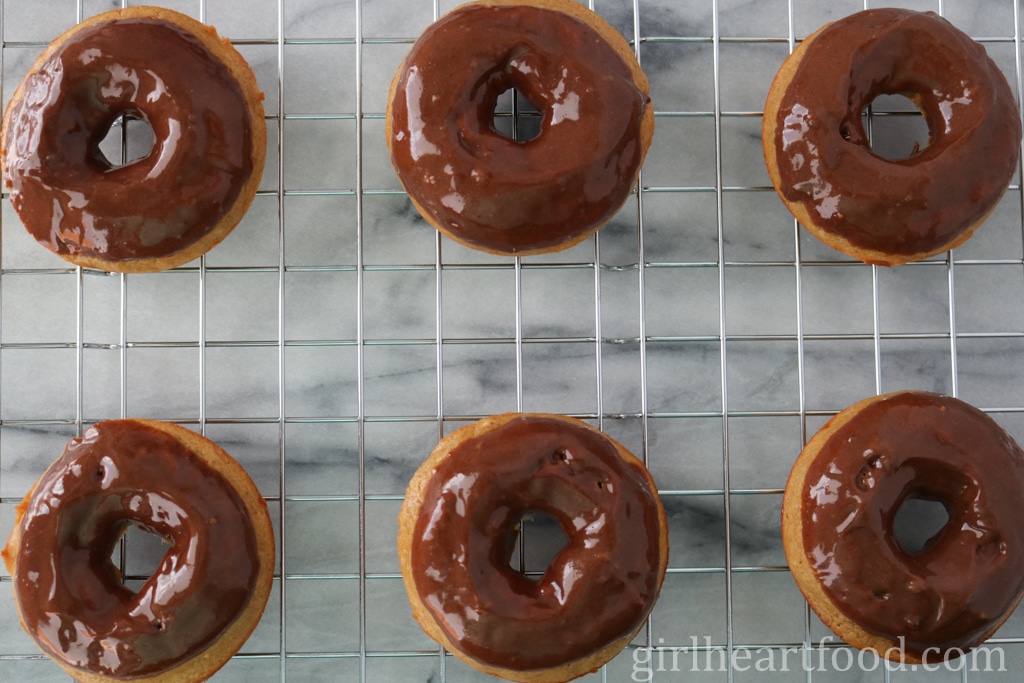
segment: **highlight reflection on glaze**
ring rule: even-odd
[[[19,216],[34,238],[58,254],[88,255],[114,262],[179,252],[210,232],[231,208],[252,171],[251,120],[245,97],[229,70],[196,38],[169,22],[135,18],[108,21],[78,32],[25,81],[22,97],[13,101],[4,141],[4,178]],[[145,120],[152,128],[155,140],[152,151],[141,159],[118,168],[107,159],[98,146],[121,114]]]
[[[411,558],[417,590],[442,629],[467,655],[490,665],[520,670],[554,667],[596,651],[635,631],[652,607],[660,585],[658,503],[643,474],[621,460],[613,445],[597,432],[559,420],[521,416],[481,436],[462,442],[437,468],[424,494],[412,541]],[[508,567],[524,511],[540,511],[555,518],[569,541],[540,578],[530,578]]]
[[[223,478],[170,435],[131,421],[107,421],[90,428],[83,437],[71,441],[60,458],[42,476],[21,521],[21,539],[14,580],[15,591],[28,632],[35,635],[41,647],[57,659],[85,671],[129,678],[159,673],[204,650],[232,624],[247,604],[259,569],[255,537],[241,501]],[[124,586],[110,556],[117,541],[130,524],[161,536],[170,547],[151,578],[136,593]]]
[[[1022,128],[1013,95],[1002,73],[982,47],[936,14],[894,9],[874,9],[848,16],[824,28],[807,48],[779,105],[775,146],[781,182],[779,190],[788,201],[803,204],[822,230],[844,237],[856,247],[904,255],[920,254],[940,248],[984,218],[1006,190],[1017,160]],[[881,94],[903,94],[915,100],[929,126],[929,144],[906,159],[887,160],[873,154],[860,115]]]
[[[587,232],[609,219],[624,203],[644,153],[637,138],[649,98],[633,84],[631,70],[591,27],[562,13],[531,6],[457,8],[425,31],[405,60],[392,102],[391,157],[401,181],[415,203],[450,234],[481,248],[510,254],[550,247]],[[513,87],[543,114],[538,138],[525,142],[512,141],[494,130],[493,119],[498,96]]]
[[[906,651],[921,656],[927,648],[967,648],[977,644],[1024,593],[1024,529],[1018,520],[1024,486],[1024,452],[984,413],[956,399],[923,392],[902,392],[868,406],[830,437],[805,475],[808,488],[802,515],[805,553],[825,591],[841,611],[871,633],[891,638],[906,637]],[[893,521],[902,504],[912,498],[941,502],[949,514],[948,522],[916,553],[907,552],[897,543]]]

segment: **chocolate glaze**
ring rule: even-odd
[[[630,194],[643,154],[639,138],[641,123],[649,98],[634,85],[630,68],[597,32],[581,21],[560,12],[529,6],[476,7],[457,8],[427,29],[413,47],[402,66],[391,105],[391,157],[398,176],[416,204],[445,231],[474,246],[508,254],[550,248],[593,230],[612,217]],[[514,87],[542,113],[540,136],[522,144],[500,135],[492,125],[498,95]]]
[[[622,461],[613,444],[599,433],[558,419],[523,416],[457,446],[436,470],[425,491],[411,546],[412,573],[421,599],[451,641],[470,657],[490,665],[520,671],[558,666],[593,653],[636,630],[651,609],[660,587],[659,503],[640,468]],[[530,510],[545,512],[558,521],[569,542],[536,581],[508,567],[523,513]]]
[[[845,237],[855,246],[904,256],[938,250],[985,217],[1003,194],[1016,167],[1022,128],[1013,95],[1004,76],[982,47],[938,15],[897,9],[876,9],[857,13],[827,26],[808,46],[778,109],[775,144],[782,193],[787,200],[804,204],[818,228]],[[861,119],[862,111],[880,94],[902,94],[916,101],[929,127],[929,145],[906,159],[888,161],[872,153]]]
[[[259,569],[255,535],[242,502],[225,479],[174,438],[154,428],[130,420],[101,422],[70,442],[62,456],[43,474],[26,506],[21,522],[21,539],[14,585],[25,627],[42,648],[58,660],[83,670],[127,679],[160,673],[206,649],[236,618],[247,604]],[[153,575],[135,594],[123,585],[110,557],[119,536],[132,524],[163,537],[171,546]]]
[[[901,392],[869,405],[830,437],[807,472],[802,517],[805,553],[827,594],[843,613],[872,634],[893,638],[906,637],[906,651],[921,656],[930,647],[928,662],[940,661],[939,652],[976,645],[1005,617],[1024,593],[1024,525],[1020,525],[1020,509],[1024,487],[1024,452],[988,415],[956,399],[923,392]],[[893,534],[894,517],[904,501],[912,497],[943,503],[950,517],[946,524],[917,554],[903,551]]]
[[[252,171],[251,116],[242,90],[226,66],[195,37],[170,22],[126,17],[80,30],[26,79],[21,98],[12,101],[3,142],[5,157],[4,176],[13,204],[31,235],[58,254],[81,254],[112,261],[159,257],[182,250],[211,231],[230,210]],[[98,148],[114,121],[124,113],[147,121],[154,131],[155,145],[147,157],[121,167],[113,167]]]

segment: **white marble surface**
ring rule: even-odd
[[[771,78],[789,50],[789,8],[797,40],[826,22],[864,7],[862,0],[639,0],[595,0],[596,9],[632,39],[636,24],[658,118],[654,143],[642,175],[642,190],[596,238],[563,253],[521,261],[485,256],[438,237],[413,211],[390,167],[382,135],[387,84],[410,43],[435,15],[432,0],[362,0],[294,0],[179,0],[162,4],[204,19],[240,45],[266,92],[270,143],[261,194],[236,232],[204,260],[174,272],[123,277],[88,272],[81,276],[82,350],[76,347],[79,277],[28,237],[6,200],[3,205],[0,308],[0,535],[7,536],[17,502],[83,420],[142,416],[198,423],[247,467],[267,497],[283,538],[284,569],[260,628],[215,681],[484,681],[450,656],[444,660],[410,617],[394,554],[395,518],[406,481],[440,436],[469,417],[521,408],[586,416],[649,460],[671,519],[671,574],[640,643],[687,646],[693,637],[722,646],[796,645],[828,634],[808,612],[785,567],[778,529],[780,490],[802,442],[835,411],[875,391],[914,388],[951,392],[987,410],[1018,439],[1024,439],[1024,252],[1018,179],[982,230],[954,255],[889,271],[852,263],[799,230],[769,186],[760,151],[760,113]],[[46,42],[83,17],[122,4],[108,0],[4,0],[3,102]],[[1016,87],[1013,0],[943,2],[946,15],[985,45]],[[6,573],[0,569],[0,681],[66,680],[18,628]],[[586,681],[630,681],[633,648]],[[655,681],[726,681],[726,672],[655,672]],[[814,671],[813,681],[883,681],[883,673]],[[803,670],[763,674],[735,671],[734,681],[806,681]],[[538,530],[526,536],[526,563],[541,562],[551,535]],[[893,672],[891,681],[960,681],[959,673]],[[128,573],[145,571],[147,545],[130,537]],[[1000,638],[1024,639],[1024,613],[1002,627]],[[1024,644],[1003,644],[1011,671],[1024,663]],[[969,681],[1017,681],[1016,673],[970,673]],[[716,22],[721,136],[715,129]],[[939,0],[890,3],[936,11]]]

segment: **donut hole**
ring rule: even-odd
[[[123,584],[134,593],[138,592],[149,578],[157,572],[169,548],[169,542],[161,535],[134,524],[130,524],[111,554],[111,561],[120,569]]]
[[[149,122],[133,114],[127,113],[116,118],[112,123],[99,144],[99,149],[108,164],[113,168],[118,168],[132,164],[149,156],[155,145],[155,134]]]
[[[950,519],[949,510],[943,502],[918,495],[911,495],[906,498],[897,510],[893,520],[893,536],[900,549],[911,555],[922,553],[945,529]]]
[[[520,91],[514,87],[510,87],[498,96],[493,116],[492,128],[500,135],[514,141],[524,143],[534,139],[539,136],[541,127],[542,115],[537,107]]]
[[[874,99],[863,115],[867,119],[870,111],[869,121],[864,122],[866,129],[870,131],[869,142],[872,153],[886,160],[895,161],[907,159],[919,154],[929,144],[930,132],[928,121],[914,102],[904,95],[880,95]]]
[[[557,556],[568,544],[568,539],[556,518],[543,511],[531,509],[524,511],[516,527],[516,535],[515,544],[509,562],[509,568],[525,575],[535,578],[544,573]]]

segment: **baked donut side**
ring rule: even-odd
[[[1022,127],[1013,94],[1003,74],[982,47],[938,15],[886,8],[859,12],[824,26],[803,40],[783,63],[768,92],[762,127],[762,148],[772,184],[788,209],[809,232],[831,247],[867,263],[892,266],[927,258],[964,244],[993,211],[1008,186],[1017,161]],[[903,94],[917,105],[929,127],[929,143],[906,159],[886,160],[872,153],[860,114],[879,94]]]
[[[559,251],[581,243],[611,219],[632,192],[653,136],[654,120],[648,82],[627,40],[601,17],[573,0],[480,0],[457,7],[427,28],[403,61],[390,85],[386,118],[386,138],[394,168],[414,207],[431,226],[463,245],[491,254],[523,256]],[[514,86],[537,106],[543,118],[538,138],[521,144],[494,132],[491,121],[498,94]],[[453,61],[442,85],[427,80],[438,59]],[[463,24],[471,38],[439,38],[438,31],[456,32]],[[475,23],[496,27],[495,39],[481,38]],[[443,43],[419,62],[419,55],[432,41]],[[469,55],[454,55],[448,43],[465,45]],[[526,11],[535,19],[501,18]],[[413,101],[429,90],[432,102]],[[555,27],[564,32],[553,40],[549,35]]]
[[[867,632],[846,616],[826,594],[823,586],[817,579],[815,571],[805,547],[802,517],[803,511],[802,499],[808,490],[807,471],[824,445],[863,408],[875,401],[875,396],[858,402],[830,419],[811,439],[805,446],[790,472],[785,489],[781,517],[783,547],[791,573],[805,599],[826,626],[845,642],[861,649],[874,651],[883,656],[899,643],[893,639]],[[920,663],[920,659],[906,653],[903,659],[895,659],[910,664]]]
[[[456,430],[442,439],[411,480],[399,516],[398,550],[402,573],[414,617],[428,635],[467,664],[484,673],[523,683],[562,683],[596,670],[624,649],[643,626],[661,587],[668,561],[667,519],[657,496],[655,484],[641,462],[620,444],[583,422],[560,416],[530,413],[510,413],[485,418]],[[458,641],[440,624],[431,604],[436,596],[423,596],[416,578],[423,569],[415,552],[422,517],[431,513],[422,507],[431,499],[432,480],[439,469],[446,471],[450,458],[464,460],[467,452],[472,452],[470,459],[487,462],[487,440],[489,436],[510,434],[506,430],[531,429],[538,425],[545,430],[582,430],[609,445],[615,455],[647,492],[654,528],[652,538],[632,526],[619,532],[633,534],[641,544],[650,543],[655,559],[650,569],[651,593],[633,607],[633,621],[625,632],[593,651],[580,655],[565,654],[563,662],[539,668],[512,667],[484,661],[466,652],[464,643]],[[572,621],[559,622],[563,635],[553,646],[568,652],[577,642],[577,636],[597,629],[596,622],[606,618],[601,609],[615,610],[618,596],[610,591],[604,608],[599,600],[589,606],[596,611],[583,624]],[[505,562],[505,571],[514,540],[507,529],[496,531],[487,561],[491,568],[475,582],[487,591],[507,578],[490,576]],[[517,573],[510,579],[522,584],[520,588],[533,594],[550,578],[551,568],[563,561],[574,541],[567,530],[570,545],[561,551],[542,578],[534,581]],[[556,463],[555,467],[580,467],[580,477],[586,476],[586,460],[573,461],[574,455],[581,455],[578,446],[565,446],[567,460]],[[619,560],[610,556],[608,568],[583,564],[595,575],[605,576]],[[487,592],[494,612],[516,612],[512,606],[493,603],[493,593]],[[521,615],[508,628],[533,624],[539,629],[546,627]],[[523,652],[531,649],[510,631],[499,637],[511,639]],[[511,503],[515,517],[534,506]],[[438,539],[441,555],[459,550]],[[485,485],[493,495],[505,495],[498,483]],[[471,493],[466,500],[466,514],[472,517],[474,506]],[[598,545],[593,553],[599,558],[609,552]],[[475,555],[471,550],[465,560],[476,568]],[[514,448],[531,448],[516,439]],[[540,461],[549,457],[549,453],[536,453]],[[547,481],[541,467],[537,481]],[[475,591],[474,586],[466,584],[465,591]],[[551,489],[547,498],[558,498]],[[566,602],[571,602],[571,595],[562,595]]]
[[[158,7],[136,6],[100,13],[66,30],[46,47],[8,102],[0,132],[0,155],[11,199],[28,231],[43,245],[74,265],[113,272],[152,272],[172,268],[196,259],[217,245],[236,227],[250,206],[262,179],[267,137],[262,95],[251,68],[229,41],[218,36],[214,28],[175,11]],[[134,73],[129,59],[124,73],[116,55],[100,55],[100,59],[113,58],[111,71],[94,78],[107,79],[107,88],[95,110],[76,111],[68,93],[57,94],[69,76],[55,77],[52,73],[66,48],[91,31],[119,30],[130,23],[151,31],[163,27],[182,35],[181,50],[198,51],[193,58],[225,72],[209,77],[201,67],[179,92],[167,92],[164,81],[181,66],[173,54],[152,55],[152,63]],[[104,133],[120,113],[149,119],[156,137],[152,151],[146,157],[113,169],[97,149]],[[205,87],[230,104],[230,114],[187,111],[182,90],[202,91]],[[136,98],[133,89],[149,81],[152,89]],[[133,49],[145,53],[147,44],[145,39],[129,42]],[[60,168],[50,169],[45,159],[61,155]],[[173,172],[189,178],[188,188],[176,184]],[[41,155],[35,146],[42,138],[50,147]],[[203,79],[220,79],[207,86]],[[68,144],[68,135],[79,136]]]
[[[1011,614],[1024,594],[1024,534],[1015,520],[1024,489],[1024,452],[991,418],[960,400],[920,391],[902,391],[864,399],[839,413],[811,438],[795,462],[785,489],[782,512],[782,542],[794,580],[814,611],[832,631],[850,645],[905,664],[932,664],[962,655],[991,636]],[[937,501],[945,506],[950,519],[917,553],[904,550],[897,539],[893,521],[902,503],[913,498]]]
[[[131,443],[141,449],[126,456],[114,447],[102,461],[102,480],[98,472],[96,491],[118,491],[119,468],[130,473],[135,466],[126,464],[122,457],[163,460],[152,472],[164,481],[191,475],[175,473],[181,467],[192,467],[162,457],[169,452],[196,458],[208,486],[225,487],[226,495],[238,502],[238,512],[251,528],[253,547],[245,551],[248,542],[238,537],[237,555],[250,557],[254,564],[249,583],[251,588],[245,597],[223,595],[223,604],[203,600],[199,607],[212,616],[206,618],[188,611],[176,614],[194,586],[191,582],[194,574],[209,571],[210,561],[202,561],[202,552],[232,553],[231,547],[206,548],[202,539],[191,542],[192,552],[199,554],[198,564],[181,564],[183,556],[176,556],[178,536],[157,570],[163,579],[155,575],[134,595],[116,585],[121,580],[116,568],[101,566],[109,563],[109,549],[104,557],[101,546],[112,545],[128,527],[123,513],[107,512],[100,515],[94,567],[84,568],[76,561],[60,564],[63,570],[75,573],[54,579],[57,593],[112,581],[114,589],[135,608],[131,614],[121,612],[115,617],[123,621],[121,634],[131,634],[131,621],[146,613],[156,620],[171,619],[157,631],[157,638],[164,633],[173,635],[173,619],[198,619],[197,624],[207,623],[225,604],[242,605],[235,614],[215,618],[229,621],[222,631],[201,649],[167,669],[128,676],[73,665],[44,643],[50,642],[27,625],[27,610],[39,611],[41,605],[24,603],[19,588],[27,579],[20,578],[19,563],[25,551],[36,553],[51,539],[26,536],[26,526],[37,513],[70,515],[55,502],[52,513],[42,509],[36,495],[42,485],[51,490],[55,477],[81,477],[83,468],[94,459],[68,460],[68,449],[40,478],[17,507],[14,528],[1,555],[15,583],[15,601],[21,624],[44,652],[76,680],[86,683],[109,683],[128,679],[145,683],[166,683],[207,680],[237,652],[254,630],[268,600],[273,580],[276,553],[273,531],[265,501],[242,466],[213,442],[179,425],[146,419],[103,421],[69,444],[69,449],[97,443]],[[180,512],[173,499],[132,489],[120,493],[136,502],[126,516],[130,520],[150,513],[163,534],[173,528]],[[118,643],[117,636],[109,636],[92,655],[102,664],[112,653],[124,659],[145,655]],[[109,627],[101,608],[86,608],[76,601],[75,609],[84,610],[82,619]],[[190,521],[201,530],[204,525],[216,526],[230,521],[212,518]],[[84,533],[75,520],[66,520],[63,533]],[[113,536],[106,535],[110,523],[122,525]],[[60,646],[74,651],[75,641],[60,640]],[[81,510],[81,498],[64,506]],[[227,566],[240,566],[246,560],[227,560]],[[152,650],[166,657],[163,646]],[[58,614],[63,624],[68,614]],[[166,646],[171,650],[178,646],[176,642]],[[185,633],[194,630],[186,623]],[[75,628],[89,628],[76,622]]]

